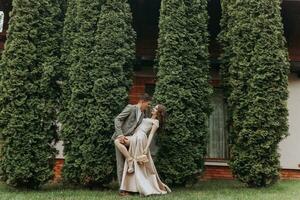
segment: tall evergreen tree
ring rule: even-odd
[[[163,104],[167,107],[168,118],[165,130],[159,134],[157,142],[159,146],[159,150],[157,156],[157,166],[160,173],[167,183],[175,185],[183,185],[196,178],[195,175],[202,172],[204,167],[204,157],[206,153],[207,136],[208,130],[207,125],[209,114],[211,110],[210,103],[210,97],[212,90],[209,82],[208,39],[207,22],[208,24],[207,1],[203,0],[162,0],[160,15],[159,29],[158,66],[158,81],[154,95],[155,102]]]
[[[60,136],[64,143],[64,153],[65,161],[63,169],[63,181],[70,181],[72,178],[75,182],[78,180],[75,180],[78,174],[70,173],[76,171],[75,168],[79,171],[79,167],[77,163],[72,163],[77,156],[80,156],[78,146],[69,141],[73,141],[77,134],[72,134],[72,132],[67,132],[68,128],[73,124],[68,124],[67,120],[73,117],[72,112],[68,112],[69,107],[68,105],[70,101],[71,97],[71,92],[69,76],[69,71],[72,65],[75,65],[78,59],[77,48],[75,42],[76,37],[79,32],[80,25],[77,19],[77,0],[67,0],[63,31],[63,42],[61,51],[62,53],[61,59],[62,67],[60,72],[60,81],[62,92],[62,96],[60,103],[60,108],[59,121],[60,125],[63,125],[63,129],[61,126]],[[70,167],[67,163],[70,163]],[[69,170],[65,169],[69,168]]]
[[[226,127],[232,136],[228,138],[230,139],[228,140],[234,139],[232,128],[232,112],[233,114],[232,106],[228,106],[228,98],[231,93],[231,88],[229,82],[229,62],[231,58],[234,58],[234,53],[232,47],[233,42],[235,38],[228,37],[229,29],[230,27],[234,26],[235,21],[234,20],[233,16],[231,14],[233,10],[231,9],[233,9],[227,1],[221,1],[222,15],[221,22],[220,20],[221,27],[221,31],[218,36],[218,41],[221,45],[223,52],[220,59],[221,61],[220,71],[221,79],[221,83],[224,89],[224,94],[225,98],[224,99],[226,103],[228,111],[227,116]],[[232,145],[234,141],[228,141],[230,145]]]
[[[61,52],[61,67],[57,73],[59,74],[58,81],[60,85],[61,93],[59,105],[59,111],[60,113],[58,121],[61,122],[68,118],[66,110],[68,106],[67,105],[69,101],[71,92],[68,75],[69,70],[73,63],[76,63],[78,59],[77,47],[75,43],[75,39],[79,31],[79,25],[77,21],[77,0],[66,0],[61,3],[61,8],[65,11],[64,16],[63,37]]]
[[[64,67],[62,67],[60,73],[60,77],[63,82],[63,87],[65,91],[65,87],[68,85],[67,82],[68,78],[67,78],[69,66],[77,61],[77,58],[73,54],[77,54],[72,51],[76,51],[76,47],[74,43],[75,38],[79,31],[79,26],[80,26],[77,21],[77,1],[75,0],[69,0],[64,4],[62,4],[63,9],[67,10],[66,11],[64,19],[63,36],[63,43],[61,51],[62,51],[61,61],[62,61]],[[66,97],[70,95],[66,94]]]
[[[287,50],[285,46],[285,40],[283,36],[283,29],[282,20],[280,12],[280,0],[270,1],[264,0],[252,1],[229,1],[223,2],[222,6],[226,13],[226,19],[222,21],[223,34],[220,37],[223,43],[225,52],[223,56],[224,62],[223,69],[227,85],[229,89],[228,102],[232,114],[231,131],[230,135],[231,151],[231,158],[230,165],[235,176],[240,180],[253,187],[260,187],[269,185],[273,183],[278,179],[279,171],[279,163],[278,144],[288,132],[287,117],[288,113],[286,105],[288,94],[287,88],[289,67]]]
[[[126,0],[108,0],[101,2],[79,0],[77,3],[77,20],[80,25],[79,33],[75,35],[74,42],[78,49],[69,55],[78,58],[77,62],[72,62],[68,75],[71,91],[67,109],[64,115],[67,116],[63,121],[63,127],[62,132],[64,137],[65,147],[66,161],[64,169],[64,177],[67,181],[84,185],[101,185],[110,182],[115,172],[115,152],[111,137],[114,131],[113,119],[122,109],[127,101],[130,82],[129,78],[132,71],[132,60],[134,59],[135,47],[135,35],[131,26],[132,21],[130,10]]]
[[[88,106],[89,104],[93,104],[91,91],[93,84],[93,79],[91,78],[93,66],[93,50],[95,39],[95,34],[97,23],[102,5],[102,1],[91,1],[78,0],[68,2],[68,6],[65,21],[64,35],[66,39],[63,50],[63,61],[66,65],[65,67],[67,74],[63,77],[67,79],[63,86],[65,96],[63,105],[64,105],[61,116],[62,130],[61,134],[64,142],[65,163],[63,170],[63,177],[65,181],[76,183],[89,183],[89,177],[84,175],[81,168],[84,164],[84,161],[82,153],[81,146],[85,139],[86,128],[90,126],[90,120],[93,116],[88,112],[92,112]]]
[[[53,168],[53,162],[56,152],[53,146],[53,142],[57,139],[55,122],[56,116],[56,103],[58,97],[56,79],[56,70],[59,65],[60,47],[60,31],[62,28],[60,7],[58,1],[52,0],[30,1],[13,0],[13,8],[9,25],[8,35],[1,61],[0,83],[0,131],[4,140],[4,145],[1,152],[0,166],[2,179],[11,186],[36,188],[51,179]]]
[[[68,128],[73,125],[67,123],[69,119],[73,117],[71,112],[67,110],[70,109],[69,104],[71,97],[71,92],[69,76],[69,72],[71,67],[77,63],[79,54],[77,53],[80,49],[76,47],[75,41],[76,37],[79,33],[80,26],[77,17],[77,0],[67,0],[63,31],[63,42],[61,51],[62,53],[61,59],[62,67],[59,72],[60,76],[60,81],[62,92],[59,111],[60,111],[59,117],[59,121],[60,125],[63,125],[63,129],[61,126],[60,136],[64,143],[64,149],[65,163],[63,169],[63,177],[64,181],[68,181],[72,179],[76,182],[76,177],[79,177],[79,174],[70,173],[76,171],[75,168],[79,171],[79,164],[74,162],[77,156],[79,159],[81,155],[79,152],[78,146],[71,143],[76,137],[76,133],[72,134],[73,131],[67,132]],[[65,169],[69,168],[69,170]]]

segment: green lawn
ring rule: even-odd
[[[269,188],[259,189],[255,189],[247,188],[238,182],[234,181],[207,181],[205,182],[200,182],[195,186],[188,188],[173,188],[173,192],[164,196],[156,196],[145,198],[148,199],[164,199],[169,200],[183,199],[190,200],[194,199],[209,200],[282,200],[300,200],[300,181],[282,181],[275,185]],[[58,199],[69,200],[84,200],[89,199],[93,200],[100,199],[110,200],[121,199],[139,199],[139,195],[127,197],[118,197],[117,189],[105,190],[96,190],[63,188],[56,186],[48,186],[39,191],[25,191],[9,188],[2,183],[0,186],[0,200],[30,200],[28,199],[36,200],[54,200]]]

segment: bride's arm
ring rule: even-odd
[[[151,129],[150,133],[147,140],[147,144],[144,150],[143,154],[147,154],[149,152],[149,148],[151,143],[154,136],[154,135],[159,127],[159,123],[158,120],[154,122]]]

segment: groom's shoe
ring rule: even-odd
[[[134,165],[133,159],[131,159],[127,161],[128,163],[128,168],[127,172],[129,173],[133,173],[134,171],[133,163]]]

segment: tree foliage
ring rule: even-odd
[[[61,116],[62,128],[62,133],[65,149],[65,165],[63,171],[63,176],[66,182],[77,183],[84,185],[101,185],[110,182],[115,172],[115,152],[113,144],[110,138],[114,131],[113,119],[122,109],[125,105],[128,99],[128,90],[131,82],[132,62],[134,58],[135,48],[135,34],[131,26],[132,21],[129,6],[125,0],[88,1],[78,0],[75,7],[69,8],[66,18],[72,22],[65,22],[68,29],[65,29],[65,34],[70,36],[65,51],[66,66],[68,70],[66,85],[65,87],[69,96],[65,98],[65,107]],[[75,23],[80,27],[77,31]]]
[[[204,157],[206,153],[207,136],[208,132],[207,124],[210,111],[210,97],[212,90],[209,81],[209,70],[208,35],[207,26],[208,20],[207,5],[207,1],[201,0],[162,0],[160,15],[159,29],[158,66],[158,81],[154,95],[155,102],[163,104],[167,107],[168,117],[165,130],[159,134],[158,139],[159,150],[157,154],[157,167],[162,177],[168,184],[177,185],[183,185],[196,178],[196,174],[203,172],[204,164]]]
[[[58,1],[48,0],[32,1],[14,0],[5,48],[2,56],[0,78],[0,131],[3,137],[4,142],[1,154],[0,164],[1,170],[1,178],[9,185],[19,187],[25,187],[36,188],[51,179],[53,168],[53,162],[56,152],[53,146],[53,142],[57,139],[55,121],[57,113],[56,107],[59,94],[56,82],[57,76],[56,71],[59,67],[60,47],[60,32],[62,29],[61,17],[62,15]]]
[[[279,173],[279,155],[277,151],[279,142],[286,136],[288,131],[287,118],[288,113],[286,103],[288,95],[288,77],[289,67],[287,50],[285,46],[285,40],[283,36],[283,28],[280,10],[280,0],[272,1],[262,0],[252,1],[226,1],[222,2],[223,18],[221,23],[223,30],[220,36],[220,40],[224,46],[223,63],[222,67],[224,82],[227,87],[228,92],[228,102],[231,114],[231,130],[230,134],[231,154],[230,166],[235,176],[240,180],[253,187],[258,187],[270,185],[278,179]]]

